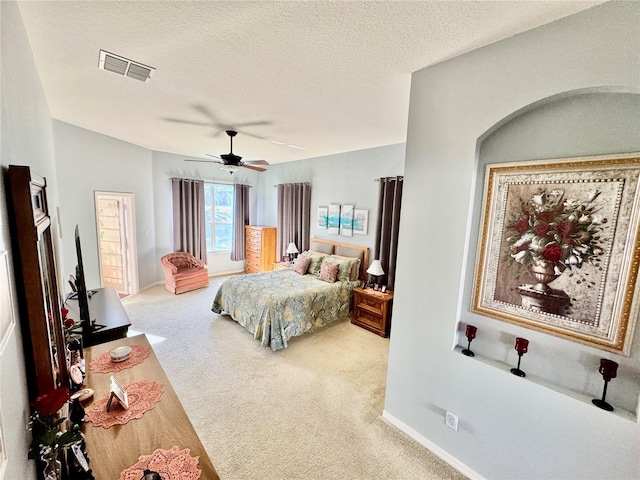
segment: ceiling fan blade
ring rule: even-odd
[[[173,123],[178,123],[191,125],[202,126],[210,126],[210,122],[198,122],[167,117],[163,117],[162,120],[165,121]]]
[[[245,164],[256,165],[271,165],[265,160],[250,160],[244,162]]]
[[[266,169],[264,168],[252,166],[245,163],[245,164],[242,165],[243,168],[247,168],[255,171],[262,172],[266,171]]]
[[[218,125],[219,121],[217,117],[213,114],[213,112],[205,106],[200,104],[194,104],[190,106],[192,107],[192,108],[211,120],[208,124],[209,125]]]
[[[247,136],[249,136],[260,140],[264,140],[265,138],[265,137],[258,135],[246,132],[247,131],[241,131],[242,135]]]
[[[247,122],[236,124],[235,123],[235,127],[241,127],[254,126],[269,125],[272,123],[268,121],[255,121],[253,122]]]
[[[221,164],[224,162],[213,160],[195,159],[185,159],[185,161],[190,162],[210,163],[214,163]]]
[[[205,155],[213,157],[221,160],[221,157],[217,156],[218,155],[208,154],[209,153],[205,154]]]

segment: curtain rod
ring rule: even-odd
[[[197,181],[201,180],[206,183],[217,184],[234,186],[237,185],[247,185],[245,184],[239,184],[226,182],[222,181],[205,179],[185,179],[176,177],[172,177],[171,180],[184,180]],[[253,185],[248,185],[249,188],[253,188]]]
[[[382,177],[385,179],[395,179],[399,181],[403,181],[404,177],[402,176],[399,176],[395,177]],[[380,181],[380,178],[377,178],[373,180],[375,181],[378,182]]]
[[[298,182],[296,183],[286,183],[273,185],[274,187],[278,187],[280,185],[311,185],[311,183],[309,182]]]

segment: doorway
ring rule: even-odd
[[[108,192],[95,191],[95,197],[96,219],[101,287],[112,287],[117,291],[121,298],[138,292],[137,260],[135,234],[135,212],[134,195],[130,193]]]

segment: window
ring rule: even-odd
[[[231,251],[233,222],[233,209],[234,189],[233,185],[205,183],[205,221],[207,252],[213,253],[226,252]]]

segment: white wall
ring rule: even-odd
[[[311,182],[311,237],[325,238],[341,242],[366,246],[371,249],[370,258],[373,259],[375,238],[374,231],[377,219],[377,208],[379,184],[375,180],[381,177],[388,177],[404,175],[404,143],[299,161],[278,164],[268,167],[268,171],[260,174],[260,201],[257,223],[266,225],[277,226],[277,190],[274,186],[282,183]],[[367,235],[355,235],[350,237],[328,234],[326,230],[316,229],[316,215],[318,206],[327,206],[332,203],[354,205],[356,209],[365,209],[369,211]]]
[[[405,183],[385,408],[385,417],[453,462],[471,476],[490,478],[577,478],[639,478],[640,430],[636,422],[598,409],[590,403],[515,376],[502,369],[466,357],[453,350],[459,321],[469,315],[469,301],[464,286],[468,255],[474,256],[473,242],[478,232],[472,229],[479,141],[505,120],[538,102],[559,94],[585,89],[637,92],[640,84],[640,4],[633,2],[611,2],[415,73],[412,82],[405,168]],[[570,140],[543,130],[543,136],[518,144],[510,141],[523,137],[507,135],[500,154],[519,160],[536,154],[553,157],[585,151],[592,153],[629,148],[640,150],[640,145],[628,137],[629,129],[611,139],[595,138],[588,120],[571,130],[571,106],[564,105],[555,121],[566,131],[581,137]],[[532,337],[531,347],[541,353],[524,358],[531,369],[547,349],[557,356],[559,344],[569,353],[562,368],[579,377],[598,378],[598,373],[589,362],[597,353],[572,342],[560,340],[496,320],[481,319],[477,345],[483,341],[483,329],[494,329],[492,353],[509,352],[514,335]],[[460,428],[457,433],[443,425],[446,409],[460,416]],[[640,366],[636,356],[623,362],[637,388]],[[637,119],[637,104],[622,113],[626,118]],[[606,115],[611,115],[614,101],[606,102]],[[607,123],[602,116],[593,125]],[[496,152],[487,144],[484,153]],[[636,352],[640,346],[636,340],[632,348]]]
[[[29,165],[36,172],[48,180],[48,198],[51,208],[58,204],[52,128],[47,104],[18,8],[14,2],[2,1],[0,5],[1,59],[0,75],[1,93],[0,163],[2,170],[0,181],[0,251],[7,250],[9,258],[9,279],[15,278],[12,257],[12,252],[5,192],[5,175],[8,164]],[[0,418],[8,461],[4,479],[36,479],[35,463],[26,459],[31,434],[26,430],[29,414],[29,404],[25,381],[26,375],[22,342],[21,323],[15,298],[16,286],[13,282],[11,286],[13,294],[12,305],[3,303],[0,308],[3,313],[12,308],[15,313],[17,325],[0,355]],[[55,240],[57,233],[54,217],[52,232]]]
[[[151,152],[147,149],[62,122],[54,120],[55,150],[60,191],[60,212],[63,237],[61,241],[65,261],[59,268],[65,279],[75,272],[76,258],[74,238],[75,225],[79,226],[87,288],[95,288],[100,286],[94,191],[134,193],[135,199],[135,219],[139,285],[142,290],[156,281],[160,262],[155,256],[155,233]]]

